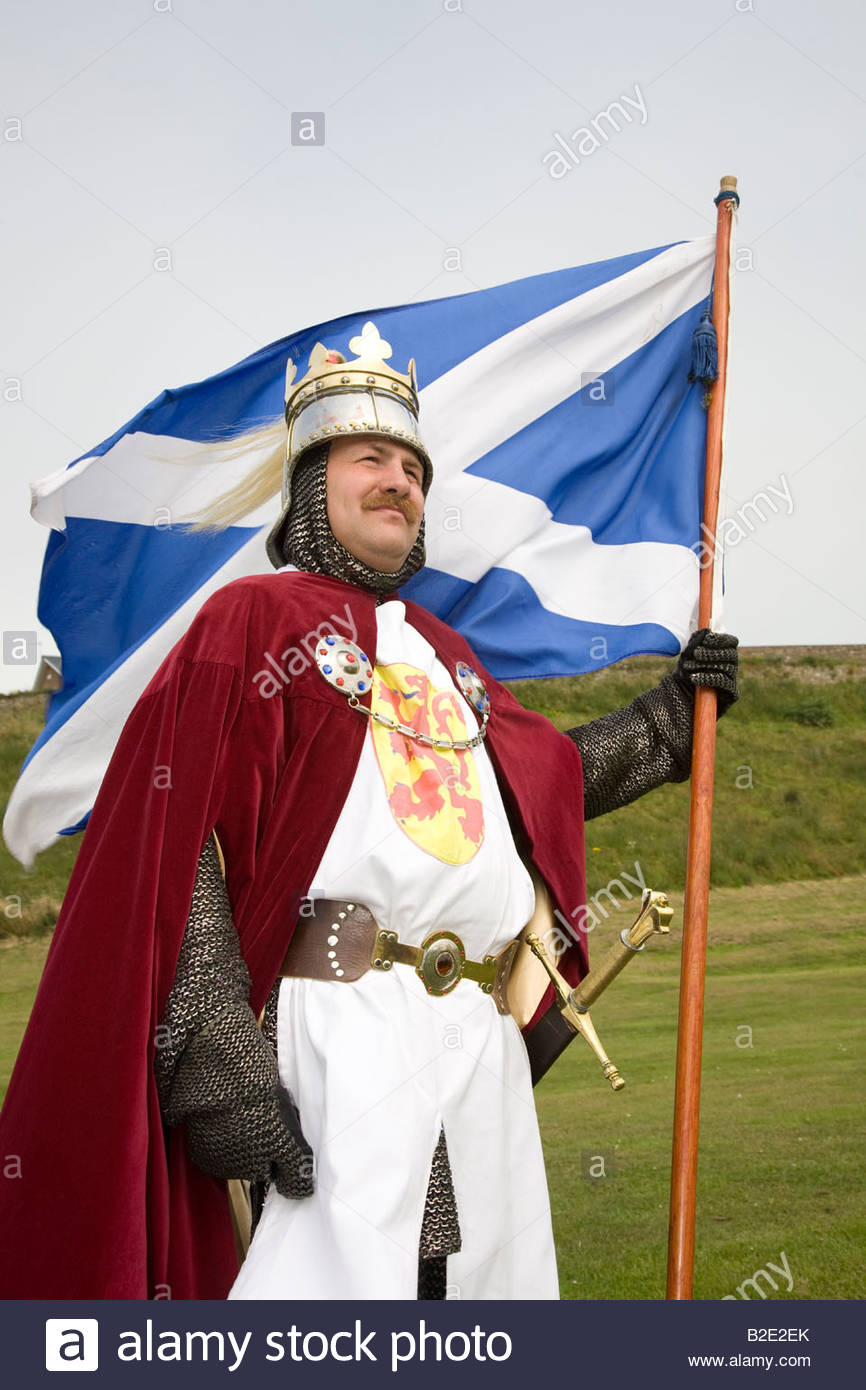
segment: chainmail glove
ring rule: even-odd
[[[184,1119],[189,1157],[202,1169],[219,1178],[244,1178],[251,1182],[271,1180],[283,1196],[298,1199],[311,1195],[314,1189],[314,1163],[312,1151],[302,1132],[297,1108],[289,1093],[279,1082],[276,1060],[248,1005],[230,1004],[191,1039],[179,1063],[166,1112],[169,1125]]]
[[[730,634],[716,633],[707,628],[702,628],[692,634],[679,659],[673,675],[678,682],[689,694],[693,694],[695,688],[701,686],[716,689],[719,715],[723,713],[739,698],[738,683],[738,639]]]

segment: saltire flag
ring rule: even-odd
[[[400,370],[415,356],[421,388],[421,428],[435,467],[426,509],[427,565],[400,590],[460,631],[496,679],[576,675],[637,653],[677,653],[694,625],[697,606],[706,425],[701,386],[688,381],[692,336],[711,291],[716,238],[709,236],[461,295],[345,316],[286,337],[203,382],[167,390],[90,453],[34,485],[32,515],[50,529],[37,610],[61,653],[63,688],[50,697],[45,726],[23,766],[7,809],[3,832],[11,852],[25,863],[60,836],[83,828],[124,721],[154,672],[212,592],[237,577],[271,570],[263,540],[278,511],[279,496],[221,532],[193,531],[187,524],[260,463],[254,451],[231,454],[231,439],[283,419],[286,360],[292,358],[303,376],[316,341],[342,350],[369,318],[393,347],[392,363]]]

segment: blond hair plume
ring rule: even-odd
[[[191,531],[221,531],[241,521],[281,491],[287,432],[283,418],[279,417],[270,423],[239,435],[218,435],[205,443],[185,461],[199,453],[207,455],[207,460],[211,465],[229,461],[249,453],[262,455],[245,477],[210,503],[198,515],[181,518]]]

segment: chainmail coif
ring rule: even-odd
[[[423,516],[415,543],[400,568],[394,572],[379,571],[360,560],[342,545],[333,534],[327,512],[326,472],[329,444],[313,447],[300,458],[292,474],[290,506],[283,548],[284,560],[302,570],[348,581],[379,595],[390,593],[405,584],[425,563],[425,525]],[[429,472],[425,465],[425,493],[429,480]]]

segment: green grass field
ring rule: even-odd
[[[862,955],[865,876],[820,882],[715,891],[712,897],[705,1019],[695,1282],[695,1298],[716,1299],[731,1293],[769,1261],[790,1267],[793,1289],[783,1280],[774,1296],[802,1299],[862,1298],[866,1293],[866,1198],[862,1180],[866,1117],[863,1059],[865,965]],[[613,1094],[585,1042],[576,1040],[537,1087],[536,1098],[547,1164],[563,1298],[656,1298],[664,1296],[677,1012],[681,900],[668,941],[654,941],[597,1004],[592,1014],[603,1043],[628,1084]],[[614,931],[614,916],[594,933],[600,940]],[[603,1168],[587,1159],[601,1154],[606,1177],[591,1177]]]
[[[864,1197],[863,930],[866,919],[866,651],[861,648],[759,650],[744,654],[741,703],[719,724],[710,935],[706,1002],[695,1297],[760,1296],[746,1281],[770,1263],[791,1271],[761,1288],[773,1298],[845,1299],[866,1297],[866,1201]],[[613,1094],[585,1043],[577,1039],[536,1089],[557,1241],[562,1296],[569,1299],[660,1298],[664,1292],[681,916],[677,910],[670,939],[654,943],[597,1004],[592,1014],[602,1040],[628,1084]],[[29,873],[0,850],[0,1085],[5,1089],[79,841],[75,837],[50,848]],[[686,785],[669,787],[588,826],[587,852],[590,895],[638,863],[650,886],[667,889],[679,910],[684,873],[688,793]],[[519,699],[565,728],[617,708],[651,685],[671,664],[642,658],[583,678],[513,684]],[[41,698],[23,694],[0,701],[0,791],[8,791],[41,722]],[[621,923],[611,915],[589,938],[595,952]]]

